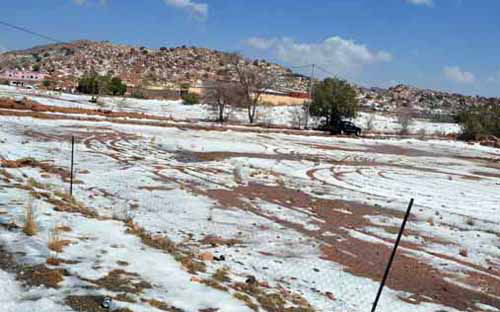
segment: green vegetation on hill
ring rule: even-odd
[[[77,90],[82,93],[87,94],[112,95],[123,95],[127,92],[127,87],[120,78],[116,77],[111,78],[110,76],[101,76],[96,74],[93,74],[82,77],[78,82]]]

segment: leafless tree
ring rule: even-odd
[[[272,78],[257,67],[253,65],[236,53],[227,54],[227,62],[231,64],[232,68],[236,73],[236,89],[243,95],[241,105],[247,109],[249,121],[252,125],[254,123],[256,115],[256,109],[260,102],[262,95],[272,84]]]
[[[225,114],[226,110],[231,107],[235,106],[235,103],[239,103],[243,98],[241,91],[235,84],[225,81],[215,81],[212,85],[208,86],[203,98],[204,102],[210,105],[217,114],[217,121],[223,123],[228,118]]]
[[[397,115],[397,122],[399,123],[401,127],[400,134],[405,135],[409,133],[409,126],[413,124],[413,109],[409,106],[403,106],[398,109],[396,113]]]

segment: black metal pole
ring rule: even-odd
[[[407,221],[410,215],[410,212],[413,205],[414,199],[412,198],[409,203],[408,208],[401,227],[393,250],[389,260],[389,262],[387,266],[380,286],[374,303],[371,312],[375,312],[383,289],[387,278],[398,247],[401,238]]]
[[[70,181],[70,194],[72,197],[73,189],[73,177],[74,159],[74,136],[72,136],[72,140],[71,155],[71,164]]]

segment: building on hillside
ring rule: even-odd
[[[0,79],[8,81],[11,85],[20,86],[31,85],[41,81],[45,78],[45,74],[38,72],[29,71],[9,70],[5,70],[0,73]]]

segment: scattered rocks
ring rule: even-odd
[[[247,278],[245,282],[248,284],[253,285],[257,283],[257,282],[256,278],[252,275],[248,275],[250,276],[247,276]]]

